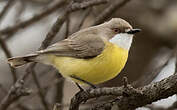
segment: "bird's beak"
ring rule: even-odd
[[[127,33],[129,34],[133,34],[137,33],[141,31],[141,29],[130,29],[132,30],[128,30]]]

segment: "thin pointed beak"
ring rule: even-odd
[[[133,34],[137,33],[141,31],[141,29],[132,29],[127,32],[129,34]]]

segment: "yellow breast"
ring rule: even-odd
[[[125,50],[121,48],[116,45],[109,42],[106,42],[105,48],[101,54],[96,57],[89,59],[81,59],[69,57],[59,57],[55,56],[52,58],[54,58],[53,62],[55,66],[65,78],[71,75],[74,75],[93,84],[96,84],[104,82],[113,78],[117,75],[119,74],[119,73],[123,68],[127,60],[128,56],[128,50]],[[80,81],[79,83],[81,83]]]

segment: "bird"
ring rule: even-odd
[[[131,25],[128,22],[121,18],[112,18],[112,19],[99,25],[98,25],[83,29],[71,35],[67,38],[63,40],[57,42],[51,45],[45,49],[34,52],[34,53],[23,56],[13,57],[8,59],[8,63],[13,67],[18,67],[31,62],[36,62],[51,65],[59,71],[63,77],[72,81],[79,85],[94,85],[102,83],[112,79],[120,73],[124,67],[127,61],[129,53],[130,48],[133,40],[134,34],[140,32],[142,29],[133,29]]]

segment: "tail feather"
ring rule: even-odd
[[[16,67],[24,65],[30,62],[34,62],[36,58],[38,55],[39,54],[32,54],[28,55],[20,57],[13,57],[8,59],[8,63],[13,67]]]

